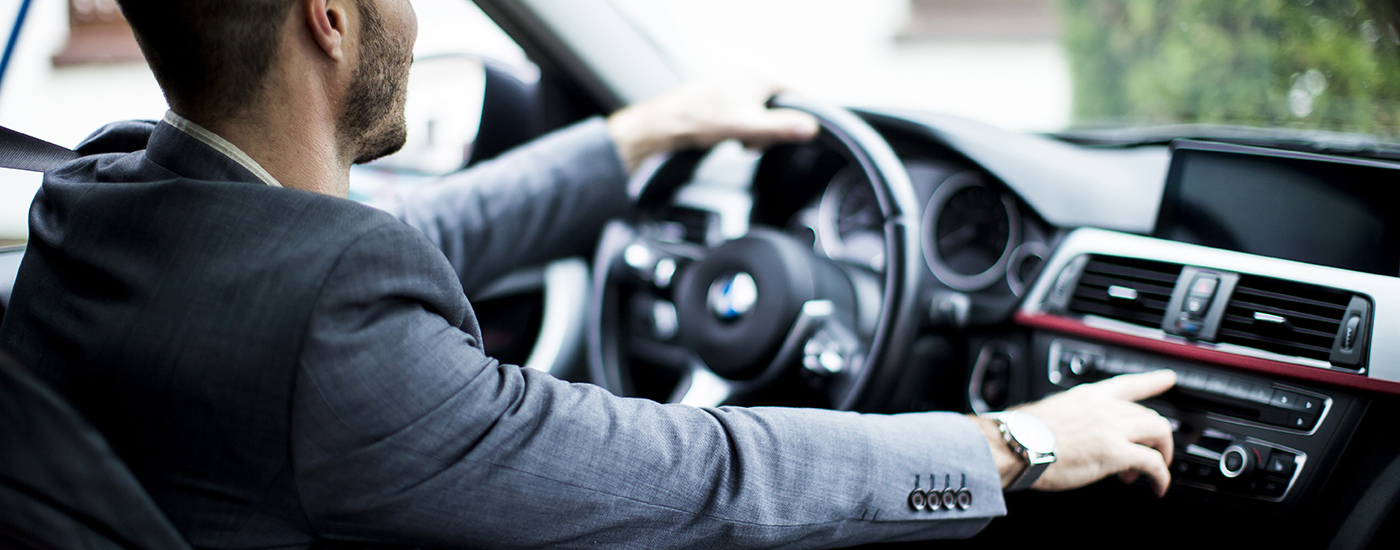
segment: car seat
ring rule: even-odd
[[[0,352],[0,548],[165,550],[190,548],[102,437],[66,403],[7,354]]]

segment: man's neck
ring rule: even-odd
[[[240,149],[285,187],[311,191],[338,197],[347,197],[350,163],[340,159],[333,125],[325,123],[336,118],[320,111],[324,109],[312,102],[292,98],[288,101],[264,101],[265,108],[252,109],[253,113],[245,117],[217,119],[190,119]]]

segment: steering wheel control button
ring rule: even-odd
[[[1232,479],[1237,478],[1251,470],[1253,466],[1251,459],[1251,452],[1240,445],[1232,445],[1222,453],[1219,464],[1221,473],[1226,477]]]
[[[657,287],[662,288],[667,288],[669,287],[678,267],[676,260],[672,258],[662,258],[656,262],[653,274],[653,280]]]
[[[658,300],[652,305],[652,326],[653,336],[662,341],[668,341],[675,337],[678,331],[679,321],[675,307],[670,301]]]
[[[747,314],[758,301],[758,289],[756,283],[751,275],[743,271],[727,274],[716,279],[710,286],[707,302],[710,310],[718,319],[728,322],[736,320]]]

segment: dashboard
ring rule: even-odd
[[[1390,422],[1400,418],[1400,341],[1386,335],[1400,333],[1400,270],[1386,230],[1364,222],[1350,224],[1378,235],[1340,256],[1316,243],[1356,241],[1345,221],[1282,212],[1275,201],[1239,202],[1220,207],[1226,219],[1275,222],[1292,252],[1274,253],[1171,235],[1158,216],[1165,196],[1168,212],[1181,188],[1173,148],[1084,149],[1036,136],[1012,135],[951,118],[866,112],[864,116],[890,142],[906,167],[923,212],[920,235],[927,276],[919,295],[922,330],[881,413],[923,410],[995,411],[1117,374],[1168,368],[1178,373],[1178,388],[1144,403],[1170,420],[1175,433],[1172,490],[1160,501],[1143,490],[1110,481],[1065,495],[1012,494],[1012,514],[974,540],[980,544],[1021,543],[1027,534],[1072,524],[1094,525],[1082,539],[1116,544],[1151,529],[1163,544],[1283,544],[1387,547],[1400,537],[1393,508],[1400,493],[1400,450]],[[885,269],[883,221],[869,182],[840,157],[818,145],[778,147],[764,154],[753,171],[749,223],[778,227],[806,242],[819,255],[872,274]],[[1398,168],[1385,162],[1333,159],[1349,166],[1316,170],[1312,184],[1338,188],[1356,185],[1355,164],[1372,167],[1370,194]],[[1251,164],[1236,179],[1271,178],[1300,155],[1248,150]],[[1228,195],[1224,182],[1207,182],[1203,196]],[[1197,143],[1177,146],[1197,152],[1231,147]],[[1311,198],[1293,206],[1305,210],[1320,204]],[[1308,238],[1325,231],[1344,231],[1320,240]],[[1356,204],[1379,202],[1363,193]]]

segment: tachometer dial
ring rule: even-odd
[[[873,188],[857,168],[847,167],[834,177],[823,195],[820,207],[818,225],[818,236],[821,249],[829,258],[847,261],[882,272],[885,264],[885,246],[883,226],[883,216]]]
[[[940,281],[952,288],[965,291],[980,290],[1003,278],[1011,251],[1019,244],[1019,214],[1011,199],[985,184],[977,172],[961,172],[944,181],[934,193],[925,215],[923,237],[924,252],[930,268]]]

